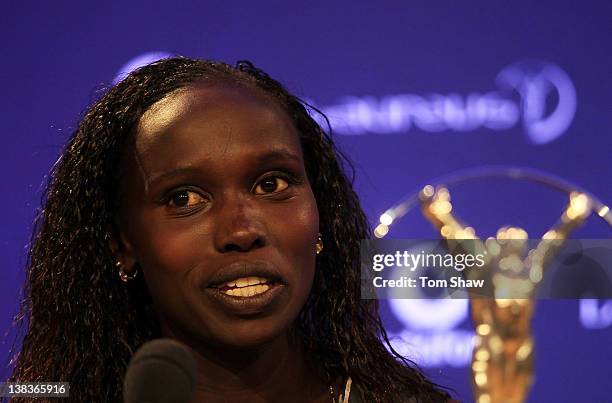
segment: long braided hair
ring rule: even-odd
[[[309,180],[317,202],[321,232],[325,243],[325,253],[319,256],[311,293],[293,327],[308,357],[319,366],[327,383],[350,376],[368,402],[396,402],[413,397],[422,402],[445,401],[448,396],[425,378],[415,365],[393,350],[380,320],[377,301],[360,299],[361,286],[359,256],[360,240],[370,237],[366,218],[344,170],[353,168],[335,146],[331,137],[311,116],[312,108],[290,93],[280,84],[248,62],[240,62],[234,67],[223,63],[177,57],[161,60],[136,70],[102,96],[87,112],[51,172],[40,212],[36,220],[28,256],[24,297],[17,322],[24,334],[20,351],[16,356],[11,381],[69,381],[71,401],[121,401],[123,379],[130,357],[144,342],[161,336],[160,327],[143,277],[125,286],[119,282],[109,241],[118,202],[119,161],[126,144],[141,116],[155,103],[172,92],[196,82],[230,82],[260,91],[275,99],[291,118],[299,134]]]

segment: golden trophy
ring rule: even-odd
[[[479,238],[475,229],[464,223],[454,214],[448,187],[443,185],[427,185],[416,195],[383,214],[380,223],[373,233],[380,239],[388,233],[390,225],[414,206],[419,204],[423,214],[446,242],[448,250],[453,252],[483,253],[487,257],[483,269],[462,272],[463,276],[470,280],[484,279],[489,288],[486,292],[478,294],[470,292],[471,316],[476,333],[471,365],[471,379],[475,402],[480,403],[520,403],[526,401],[533,379],[534,357],[534,342],[530,325],[535,306],[535,295],[549,265],[574,229],[581,225],[593,211],[612,226],[612,214],[609,208],[591,195],[546,175],[532,171],[514,168],[498,170],[484,174],[463,175],[462,180],[476,179],[484,175],[529,180],[552,186],[567,194],[568,200],[563,212],[555,225],[545,233],[533,247],[529,246],[527,231],[521,228],[512,226],[501,227],[495,236],[484,239]]]

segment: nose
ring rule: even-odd
[[[215,247],[219,253],[236,252],[246,252],[266,246],[267,241],[266,232],[259,213],[255,207],[245,200],[236,200],[234,201],[226,201],[220,211],[215,240]]]

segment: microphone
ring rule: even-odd
[[[176,341],[169,339],[158,339],[146,343],[134,354],[130,361],[124,381],[123,390],[124,403],[159,403],[164,402],[189,403],[192,399],[196,383],[196,364],[193,356],[186,346]]]

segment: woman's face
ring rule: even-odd
[[[256,91],[233,85],[211,85],[198,84],[174,93],[155,104],[143,115],[137,128],[134,145],[123,162],[122,197],[119,219],[122,261],[128,267],[137,262],[141,268],[165,332],[187,342],[218,347],[249,348],[271,341],[287,330],[299,313],[310,291],[315,269],[315,246],[319,229],[317,205],[307,178],[298,134],[287,114],[272,100]]]

